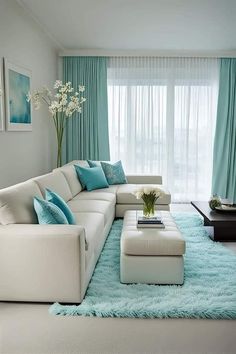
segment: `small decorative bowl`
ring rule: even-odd
[[[221,205],[222,205],[220,200],[218,196],[213,196],[209,201],[209,207],[213,210],[215,210],[216,207],[221,207]]]

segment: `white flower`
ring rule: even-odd
[[[68,101],[66,100],[68,99],[62,99],[61,101],[61,105],[66,106]]]
[[[62,86],[59,90],[59,92],[63,94],[64,93],[68,91],[68,88],[66,86]]]
[[[135,194],[135,195],[137,199],[141,199],[142,195],[142,193],[137,191]]]
[[[79,92],[84,92],[85,90],[85,86],[81,85],[79,87]]]
[[[51,104],[49,107],[49,112],[53,115],[57,114],[56,113],[56,107],[55,106]]]
[[[142,188],[144,187],[141,187],[136,190],[134,190],[133,194],[135,195],[137,199],[141,199],[143,194],[144,189]]]
[[[68,107],[65,112],[65,113],[67,117],[71,117],[73,113],[73,111]]]
[[[164,194],[163,190],[157,187],[150,185],[145,185],[147,186],[142,186],[140,187],[132,193],[136,196],[137,199],[141,199],[145,198],[149,196],[153,198],[158,199],[158,198],[163,196]]]
[[[146,186],[144,188],[144,194],[150,194],[154,192],[152,191],[154,191],[152,187]]]
[[[61,85],[62,87],[62,81],[60,80],[56,80],[54,85],[54,89],[58,89]]]
[[[87,100],[83,97],[80,97],[80,93],[84,91],[85,87],[81,85],[79,86],[79,90],[75,92],[72,86],[71,82],[66,82],[64,85],[61,80],[56,80],[54,87],[55,91],[54,94],[45,86],[43,87],[41,91],[35,91],[32,93],[28,92],[27,98],[28,102],[32,101],[35,109],[39,109],[41,105],[41,102],[46,103],[48,106],[49,113],[53,116],[59,113],[58,118],[59,120],[63,120],[64,114],[66,117],[70,117],[76,112],[81,113],[83,103]],[[53,94],[54,98],[52,100]]]
[[[71,101],[75,103],[75,104],[79,104],[79,100],[78,97],[74,96],[72,96],[71,99]]]
[[[70,101],[68,105],[68,108],[73,109],[76,107],[76,102],[72,101]]]

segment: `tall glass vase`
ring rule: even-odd
[[[57,142],[57,167],[61,167],[62,165],[62,148],[61,144],[62,146],[61,142]]]
[[[152,218],[155,214],[155,200],[152,199],[144,201],[143,206],[143,216],[146,218]]]
[[[64,133],[64,131],[66,123],[65,116],[63,113],[59,112],[57,112],[54,118],[54,123],[56,131],[57,143],[57,167],[61,167],[62,165],[62,144]]]
[[[61,133],[57,132],[57,167],[61,167],[62,165],[62,142],[64,133],[64,129],[61,130],[63,131],[59,132]]]

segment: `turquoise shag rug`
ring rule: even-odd
[[[183,286],[169,285],[121,284],[119,280],[119,264],[120,238],[123,220],[115,220],[92,277],[83,302],[79,305],[62,305],[58,303],[53,304],[49,310],[50,314],[107,317],[163,318],[197,318],[220,319],[236,319],[236,254],[219,243],[211,241],[204,229],[202,220],[197,214],[181,213],[173,213],[174,218],[186,241],[185,268],[185,281]]]

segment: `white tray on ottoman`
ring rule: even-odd
[[[162,220],[165,225],[165,229],[152,228],[137,228],[137,211],[128,211],[125,213],[121,241],[120,270],[120,281],[123,283],[136,283],[159,284],[183,284],[184,280],[184,263],[183,256],[185,252],[185,241],[181,233],[177,227],[169,211],[160,211]]]

